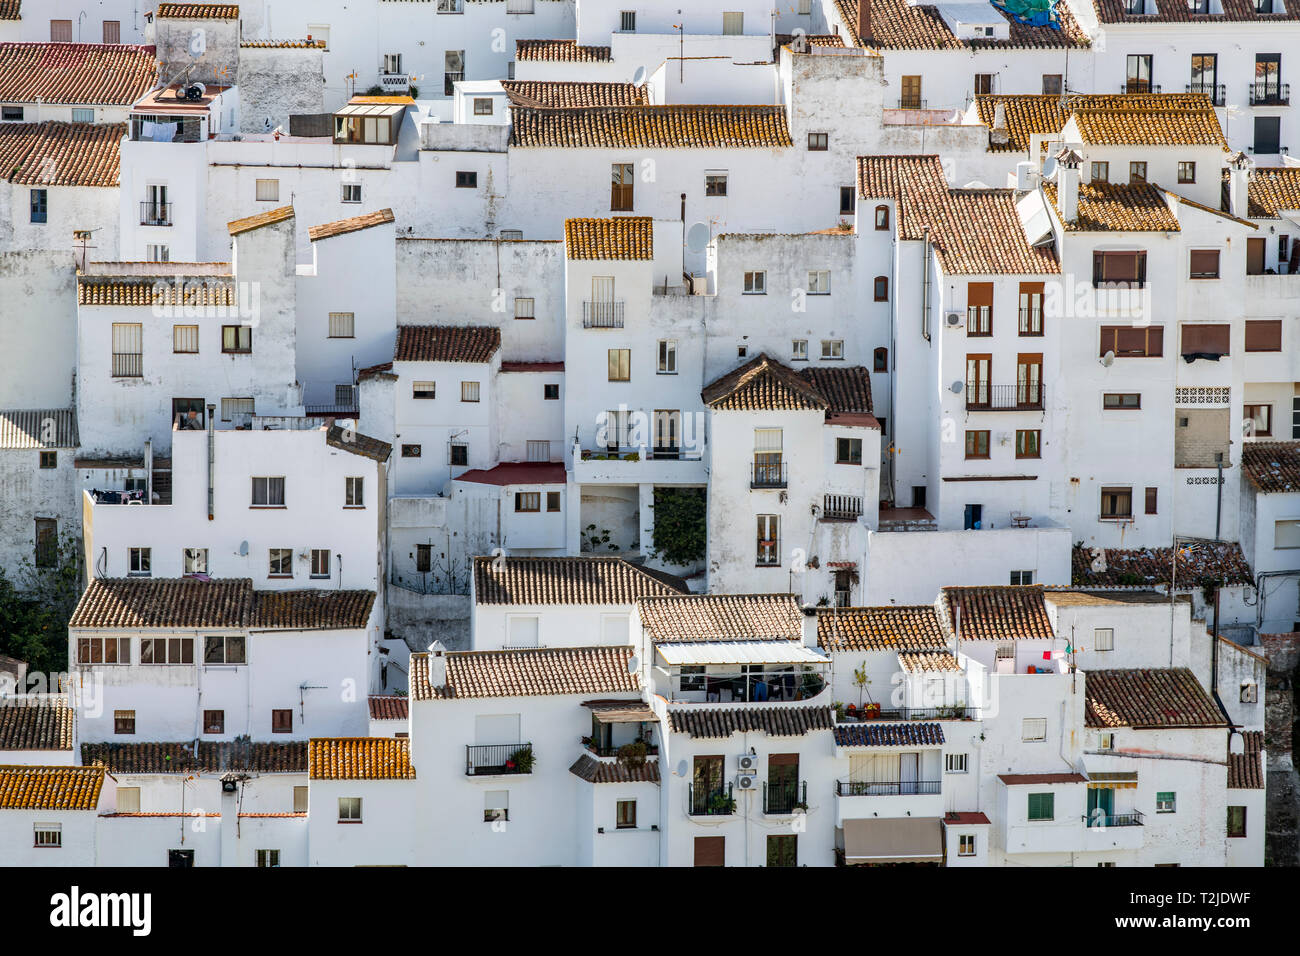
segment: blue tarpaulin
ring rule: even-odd
[[[1000,0],[993,5],[1004,11],[1019,23],[1034,26],[1047,26],[1060,30],[1060,25],[1055,12],[1056,0]]]

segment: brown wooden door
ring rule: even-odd
[[[694,837],[694,867],[721,867],[725,865],[725,837],[720,836]]]
[[[971,406],[981,406],[988,405],[991,399],[991,354],[968,354],[966,380],[967,396],[966,405]]]
[[[922,76],[917,75],[901,77],[901,92],[900,107],[907,109],[917,109],[922,108],[921,91]]]
[[[1254,275],[1264,274],[1264,269],[1266,244],[1266,240],[1262,238],[1247,238],[1247,274]]]
[[[1041,353],[1020,353],[1017,359],[1017,388],[1016,403],[1018,407],[1039,408],[1042,404],[1042,365],[1043,357]]]

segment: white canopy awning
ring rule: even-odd
[[[668,665],[750,664],[758,663],[769,664],[827,664],[827,658],[802,644],[791,641],[745,641],[719,642],[673,643],[656,644],[656,650]]]
[[[935,862],[943,860],[943,838],[939,818],[900,818],[896,819],[846,819],[843,826],[843,845],[845,864],[875,863]]]

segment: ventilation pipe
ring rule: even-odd
[[[207,404],[208,483],[207,496],[209,521],[214,520],[214,489],[215,467],[215,438],[214,427],[215,405]]]

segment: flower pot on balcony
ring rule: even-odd
[[[881,707],[879,703],[874,703],[863,704],[862,711],[863,719],[878,719],[881,712]]]

